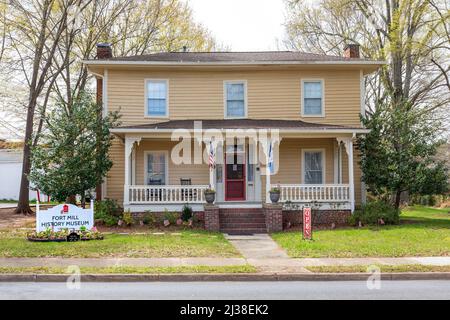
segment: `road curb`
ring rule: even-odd
[[[369,276],[374,276],[370,273],[284,273],[280,274],[274,273],[252,273],[242,274],[82,274],[80,278],[82,282],[159,282],[186,282],[209,281],[358,281],[367,280]],[[71,275],[61,274],[0,274],[0,282],[66,282]],[[381,280],[450,280],[450,272],[414,272],[406,273],[385,273],[381,274]]]

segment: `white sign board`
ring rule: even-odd
[[[47,210],[39,210],[39,204],[37,204],[36,215],[36,232],[44,231],[49,228],[56,232],[64,229],[75,230],[79,230],[83,225],[89,231],[94,225],[94,205],[92,200],[90,209],[83,209],[71,204],[61,204]]]

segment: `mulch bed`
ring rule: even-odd
[[[20,214],[15,214],[14,212],[15,208],[3,208],[1,209],[0,210],[0,229],[7,228],[14,228],[23,227],[28,224],[31,223],[35,222],[35,216],[33,215],[28,215],[28,216]],[[32,208],[33,211],[35,211],[35,208]]]

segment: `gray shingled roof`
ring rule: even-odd
[[[363,129],[360,127],[351,127],[338,125],[311,123],[298,120],[277,120],[255,119],[225,119],[223,120],[172,120],[158,123],[118,127],[118,129],[185,129],[189,130],[194,128],[194,121],[202,121],[202,129],[251,129],[249,128],[258,129],[295,129],[299,130],[316,129]]]
[[[160,62],[266,62],[270,61],[283,62],[290,62],[337,61],[370,61],[370,60],[358,58],[346,58],[342,56],[337,56],[317,54],[301,52],[285,51],[268,51],[264,52],[166,52],[133,56],[119,57],[115,57],[108,59],[101,59],[107,61],[122,61],[145,62],[151,61]]]

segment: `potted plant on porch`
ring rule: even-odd
[[[204,191],[206,203],[210,204],[214,203],[215,197],[215,193],[217,192],[213,189],[209,187],[209,188]]]
[[[281,190],[279,186],[275,187],[273,187],[269,190],[270,198],[270,199],[272,203],[277,203],[279,201],[280,197]]]

